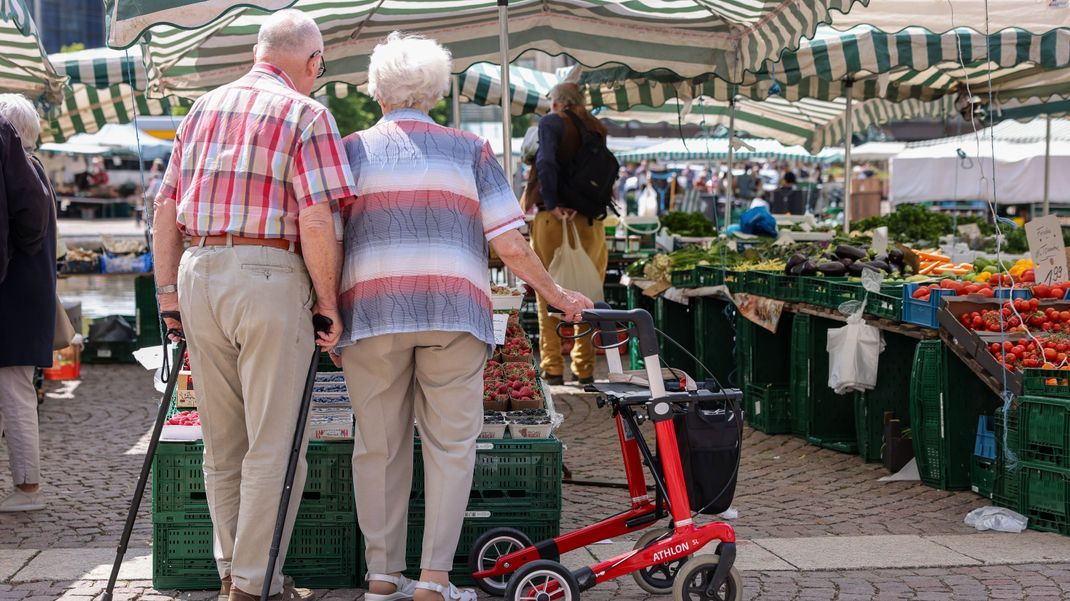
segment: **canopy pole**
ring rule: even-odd
[[[460,88],[460,80],[458,75],[454,74],[451,77],[452,94],[451,101],[451,106],[452,120],[451,127],[459,129],[461,125]]]
[[[1043,212],[1044,216],[1050,215],[1050,198],[1049,194],[1050,178],[1050,154],[1051,132],[1051,116],[1049,113],[1046,117],[1045,161],[1044,166],[1043,204]]]
[[[511,99],[509,77],[509,52],[508,9],[509,0],[497,0],[499,15],[499,43],[501,74],[500,78],[501,86],[501,99],[503,134],[503,167],[508,182],[511,188],[513,180],[511,145]]]
[[[722,232],[731,224],[731,213],[734,202],[734,188],[733,173],[734,151],[733,141],[735,137],[735,103],[734,97],[729,100],[729,122],[727,188],[725,213]]]
[[[849,78],[845,80],[846,95],[845,124],[844,144],[845,148],[844,161],[844,207],[843,211],[844,219],[844,230],[845,234],[850,234],[851,201],[852,167],[851,151],[853,135],[853,116],[852,112],[853,90],[853,80]]]

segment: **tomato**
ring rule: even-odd
[[[1021,276],[1021,280],[1027,282],[1031,282],[1035,281],[1035,269],[1027,269],[1022,272]]]
[[[1011,351],[1014,345],[1011,341],[1004,341],[1002,344],[1002,349],[1005,351]]]
[[[989,322],[986,327],[987,331],[994,332],[998,332],[1000,331],[1000,327],[998,323],[993,322]]]
[[[1064,362],[1065,361],[1067,357],[1067,353],[1058,353],[1056,357],[1056,360],[1060,363]]]
[[[975,329],[981,329],[984,323],[984,321],[980,316],[972,318],[972,327]]]
[[[1050,295],[1051,287],[1044,285],[1037,285],[1032,288],[1032,293],[1034,297],[1039,298],[1048,298]]]
[[[1041,326],[1044,331],[1049,331],[1049,332],[1054,330],[1054,324],[1053,324],[1049,322],[1045,322],[1041,324]]]
[[[1058,351],[1059,352],[1067,352],[1068,349],[1070,349],[1070,345],[1069,345],[1065,343],[1056,343],[1054,347],[1054,349]]]
[[[920,287],[912,293],[912,297],[919,300],[923,296],[928,296],[930,293],[929,289],[925,287]]]
[[[1019,345],[1015,345],[1011,350],[1015,355],[1022,356],[1025,354],[1026,350],[1024,346]]]
[[[1061,321],[1068,322],[1070,322],[1070,311],[1064,310],[1059,313]]]
[[[1028,310],[1028,302],[1024,301],[1020,299],[1013,300],[1013,305],[1014,309],[1020,312]]]
[[[1013,313],[1011,309],[1006,307],[1005,306],[1002,310],[1001,308],[1001,314],[1004,319],[1009,318]]]
[[[1038,367],[1039,363],[1036,359],[1025,359],[1023,362],[1023,366],[1026,368],[1034,368]]]
[[[1035,299],[1029,299],[1029,305],[1031,310],[1036,311],[1039,306],[1039,302]]]
[[[976,293],[980,288],[980,286],[976,284],[966,284],[961,290],[962,293],[967,295]]]
[[[998,353],[1001,349],[1001,345],[998,343],[990,343],[989,348],[990,352],[994,354]]]
[[[1005,353],[1004,356],[1004,361],[1009,362],[1007,363],[1012,363],[1018,359],[1014,353]]]
[[[958,292],[964,285],[960,282],[949,279],[944,279],[939,284],[940,288],[951,290]]]
[[[1059,287],[1053,287],[1050,292],[1050,297],[1057,299],[1063,299],[1065,295],[1064,289]]]
[[[994,298],[994,291],[990,288],[986,287],[981,289],[977,292],[983,297],[988,298]]]

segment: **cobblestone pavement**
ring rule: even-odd
[[[29,514],[0,515],[0,553],[17,548],[32,553],[42,549],[115,548],[129,499],[140,466],[157,397],[146,371],[134,366],[83,366],[83,380],[77,384],[50,385],[50,393],[41,409],[43,475],[49,490],[49,509]],[[747,429],[736,503],[740,516],[733,522],[741,539],[894,534],[971,534],[961,521],[965,513],[983,504],[974,494],[940,492],[914,483],[877,483],[882,467],[863,464],[859,458],[815,448],[788,436],[769,436]],[[1047,563],[1009,566],[977,566],[930,569],[875,569],[828,571],[743,571],[746,600],[886,600],[1070,599],[1070,563]],[[558,409],[568,417],[559,434],[568,446],[564,457],[574,481],[619,483],[624,481],[610,412],[597,409],[590,395],[556,394]],[[625,490],[568,483],[564,487],[563,530],[588,524],[627,507]],[[101,580],[0,582],[0,599],[95,599],[104,588]],[[181,593],[154,591],[149,581],[122,581],[115,600],[214,599],[213,592]],[[645,599],[650,597],[626,577],[583,593],[584,600]],[[130,547],[149,547],[151,522],[147,498]],[[359,590],[318,591],[319,599],[357,599]],[[11,487],[6,464],[6,449],[0,447],[0,491]]]

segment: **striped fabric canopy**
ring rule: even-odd
[[[49,59],[56,69],[68,77],[71,84],[80,83],[99,88],[106,88],[119,84],[126,84],[140,90],[146,87],[146,73],[140,47],[132,47],[125,50],[115,50],[108,48],[98,48],[66,53],[57,53],[49,55]]]
[[[585,65],[624,64],[641,71],[664,67],[687,78],[709,73],[738,81],[746,69],[759,69],[764,61],[798,45],[800,36],[811,35],[830,10],[845,12],[858,0],[735,0],[726,3],[703,0],[513,0],[509,6],[509,60],[533,49],[552,54],[566,53]],[[244,5],[216,18],[222,7],[236,4],[235,0],[158,0],[154,2],[114,0],[110,9],[111,45],[130,45],[144,29],[152,27],[146,43],[151,90],[154,94],[194,96],[240,77],[249,67],[256,34],[266,12]],[[499,62],[498,9],[496,0],[326,0],[298,0],[293,6],[315,18],[325,38],[329,80],[359,85],[365,81],[368,57],[376,44],[391,31],[400,30],[432,36],[451,49],[456,73],[478,62]],[[168,21],[145,9],[180,6],[189,19]]]
[[[0,92],[20,93],[31,99],[43,104],[58,102],[63,92],[64,79],[49,62],[40,41],[38,32],[27,6],[23,0],[0,0]]]
[[[846,100],[825,101],[808,99],[792,102],[776,96],[762,101],[738,98],[735,109],[735,126],[737,130],[757,137],[774,139],[786,145],[797,145],[815,154],[825,147],[841,144],[844,135]],[[645,123],[685,123],[728,127],[730,120],[729,102],[702,98],[695,101],[687,113],[679,101],[670,101],[658,108],[637,106],[622,112],[604,111],[598,117],[620,121],[637,121]],[[869,127],[897,120],[928,119],[943,119],[954,111],[952,98],[939,101],[927,102],[912,100],[896,103],[880,99],[873,99],[856,104],[852,113],[854,131],[863,131]]]
[[[727,138],[695,138],[686,140],[678,139],[670,140],[645,148],[615,154],[620,162],[636,162],[644,160],[654,160],[662,162],[686,161],[726,160],[728,156],[729,142]],[[734,157],[739,160],[763,159],[768,160],[786,160],[813,163],[826,162],[833,157],[826,158],[815,156],[799,146],[786,146],[774,140],[764,139],[744,139],[741,141],[754,148],[753,151],[742,147],[734,151]]]
[[[107,123],[124,124],[133,122],[135,116],[160,116],[169,115],[175,105],[188,106],[188,102],[149,98],[125,84],[118,84],[105,88],[98,88],[76,83],[71,88],[56,111],[47,116],[42,125],[42,142],[62,142],[79,133],[96,133]]]

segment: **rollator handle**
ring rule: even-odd
[[[622,310],[614,310],[606,302],[597,302],[594,309],[583,310],[582,317],[584,322],[589,323],[604,333],[615,334],[618,330],[617,323],[634,324],[639,347],[642,357],[650,357],[658,354],[658,345],[652,317],[648,312],[642,309]]]

